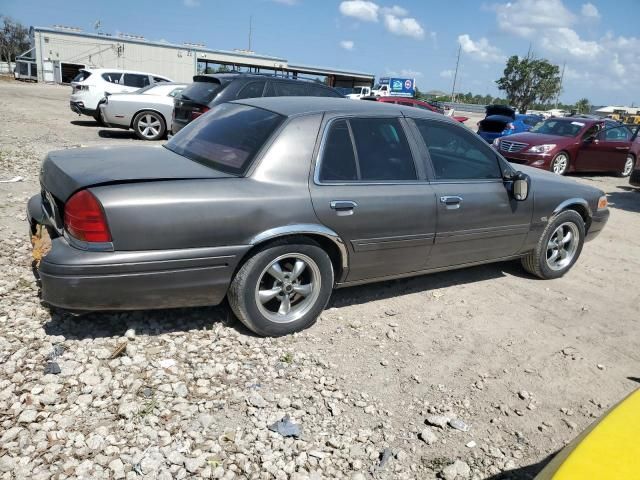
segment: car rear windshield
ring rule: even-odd
[[[225,103],[215,107],[200,118],[190,123],[165,144],[166,148],[178,154],[215,169],[236,175],[241,175],[246,171],[258,152],[272,134],[285,118],[278,114],[258,108],[237,104]]]
[[[91,72],[80,70],[78,74],[72,79],[72,82],[80,82],[85,80],[91,76]]]
[[[550,135],[569,137],[575,137],[582,129],[585,125],[585,123],[576,121],[572,121],[549,119],[537,125],[531,129],[531,132]]]
[[[203,82],[198,81],[193,83],[183,90],[182,95],[181,95],[183,99],[188,100],[205,105],[209,104],[224,87],[219,81],[216,80]]]

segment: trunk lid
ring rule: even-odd
[[[515,120],[515,110],[509,106],[501,105],[489,105],[485,107],[486,117],[497,115],[502,116],[508,117],[513,120]]]
[[[207,167],[160,146],[113,146],[111,147],[95,147],[63,150],[50,152],[44,159],[40,174],[40,182],[44,192],[49,192],[61,202],[65,202],[74,192],[87,187],[109,184],[174,180],[227,178],[233,175]]]

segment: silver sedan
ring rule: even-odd
[[[180,93],[186,86],[186,84],[170,82],[164,82],[159,84],[154,84],[131,93],[113,94],[108,96],[105,102],[100,105],[100,113],[103,123],[109,127],[133,129],[138,137],[143,140],[158,140],[165,137],[168,123],[171,119],[174,105],[174,97]]]

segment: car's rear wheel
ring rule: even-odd
[[[632,172],[634,168],[635,163],[635,159],[633,155],[629,154],[626,159],[623,169],[620,173],[621,178],[622,177],[629,177]]]
[[[548,224],[541,237],[535,250],[522,259],[523,267],[530,273],[544,279],[559,278],[569,271],[579,257],[584,243],[585,233],[585,227],[584,222],[580,214],[573,210],[567,210],[559,214]]]
[[[553,159],[550,166],[550,170],[554,173],[559,175],[563,175],[567,172],[569,165],[569,156],[564,152],[559,152]]]
[[[98,124],[100,126],[104,126],[105,124],[102,118],[100,107],[100,105],[104,103],[105,102],[99,102],[96,108],[96,110],[93,116],[93,117]]]
[[[234,277],[228,293],[229,303],[233,311],[243,324],[256,333],[263,336],[281,336],[301,330],[313,324],[326,305],[332,292],[334,279],[332,263],[326,252],[314,241],[297,238],[294,242],[285,240],[273,243],[255,253],[243,264]]]
[[[166,133],[166,124],[162,115],[156,112],[150,111],[142,111],[135,116],[132,125],[134,130],[139,139],[152,141],[163,138]]]

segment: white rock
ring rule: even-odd
[[[259,393],[255,392],[253,392],[249,397],[246,402],[251,406],[258,408],[265,408],[268,404],[268,403]]]
[[[469,477],[470,473],[470,468],[467,463],[457,459],[454,463],[444,468],[441,473],[443,478],[446,480],[455,480],[456,478],[460,478],[464,479]]]
[[[420,438],[426,443],[430,445],[436,442],[438,439],[437,435],[435,434],[431,428],[427,427],[422,430],[420,434]]]
[[[22,412],[18,418],[18,423],[32,423],[36,420],[38,413],[35,409],[29,409],[22,411]]]
[[[430,415],[426,418],[425,422],[429,425],[436,426],[443,429],[447,426],[448,422],[451,420],[450,417],[442,415]]]
[[[113,479],[121,479],[125,477],[124,465],[120,458],[116,458],[108,464],[108,466],[112,473]]]

